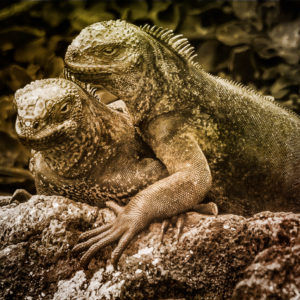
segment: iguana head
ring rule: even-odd
[[[141,59],[141,42],[137,35],[138,27],[123,21],[108,21],[94,24],[82,30],[80,34],[76,37],[68,48],[65,58],[66,69],[68,73],[66,77],[74,80],[74,76],[78,81],[88,82],[95,87],[102,88],[103,86],[110,91],[115,90],[117,85],[121,88],[126,86],[128,92],[134,93],[134,90],[129,91],[133,85],[140,81]]]
[[[64,79],[48,79],[35,81],[18,90],[15,94],[15,103],[17,108],[16,131],[22,142],[37,150],[49,149],[67,141],[75,135],[80,127],[80,121],[82,117],[82,106],[80,90],[75,84]]]
[[[119,98],[126,100],[138,99],[141,95],[145,95],[145,89],[151,89],[151,94],[156,91],[160,91],[166,80],[172,80],[173,73],[176,76],[185,69],[178,66],[187,63],[193,58],[194,51],[193,47],[189,45],[188,41],[180,35],[176,35],[170,30],[147,25],[141,28],[121,20],[116,21],[108,21],[96,23],[85,28],[80,33],[69,46],[65,56],[65,69],[66,77],[73,80],[77,80],[89,83],[95,87],[104,87]]]

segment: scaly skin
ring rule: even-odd
[[[69,47],[65,56],[66,76],[90,84],[96,88],[104,88],[125,102],[136,126],[138,126],[143,139],[166,166],[170,175],[147,187],[132,198],[130,205],[136,206],[127,218],[125,213],[117,217],[116,224],[124,228],[123,233],[107,233],[103,227],[103,235],[92,251],[96,251],[107,244],[107,238],[111,241],[119,239],[119,244],[126,243],[130,237],[130,229],[134,227],[144,227],[155,218],[166,218],[186,211],[201,201],[206,195],[215,201],[223,212],[237,213],[247,215],[266,209],[299,211],[300,179],[300,121],[298,116],[282,108],[268,97],[264,97],[250,89],[206,73],[195,61],[194,51],[186,39],[175,35],[170,31],[147,25],[142,28],[119,20],[96,23],[82,30]]]
[[[113,200],[121,204],[127,203],[130,196],[135,194],[141,189],[167,175],[165,168],[159,161],[154,159],[150,151],[147,152],[130,121],[128,117],[116,111],[110,109],[93,97],[87,94],[75,84],[64,79],[48,79],[34,82],[16,92],[15,99],[18,110],[18,116],[16,122],[16,130],[20,140],[35,150],[31,163],[31,171],[33,172],[38,193],[49,195],[58,194],[77,201],[81,201],[101,207],[105,207],[105,201]]]
[[[16,131],[21,141],[34,149],[30,166],[34,176],[38,194],[51,195],[62,195],[74,200],[83,202],[100,207],[104,207],[106,202],[109,207],[115,208],[114,202],[107,200],[112,200],[120,204],[128,204],[131,196],[158,180],[167,176],[167,171],[161,162],[154,158],[153,154],[141,140],[127,115],[111,109],[73,83],[64,79],[48,79],[36,81],[17,91],[15,97],[18,114],[16,122]],[[198,211],[214,210],[207,213],[213,213],[216,208],[212,203],[200,207]],[[84,243],[74,248],[78,251],[89,247],[91,243]],[[122,251],[117,250],[113,256],[113,261],[116,263]],[[13,198],[23,196],[24,191],[19,191]],[[118,213],[122,210],[128,210],[127,206],[118,209]],[[83,257],[82,264],[86,264],[88,260]],[[85,238],[87,234],[83,234],[81,238]]]

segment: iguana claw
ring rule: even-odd
[[[88,249],[81,258],[80,262],[81,266],[85,268],[87,266],[91,259],[100,249],[105,247],[115,241],[119,240],[117,247],[113,251],[111,255],[111,262],[115,268],[123,252],[134,237],[142,228],[136,228],[138,223],[133,221],[128,215],[125,211],[125,207],[122,207],[112,201],[106,203],[107,207],[111,208],[115,212],[117,216],[115,220],[112,223],[103,225],[98,228],[88,231],[84,233],[79,237],[79,241],[86,239],[87,240],[76,245],[73,249],[73,251],[78,252]]]
[[[218,216],[218,208],[216,204],[212,202],[210,202],[206,204],[199,204],[194,207],[191,211],[194,211],[203,214]],[[181,214],[178,216],[172,217],[172,221],[175,217],[176,219],[176,229],[175,240],[178,241],[180,237],[185,221],[186,214]],[[160,239],[159,237],[160,243],[162,243],[165,233],[172,222],[170,219],[167,219],[163,221],[161,228]]]

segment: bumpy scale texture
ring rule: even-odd
[[[18,205],[11,204],[0,208],[0,299],[26,299],[26,297],[49,299],[187,299],[231,299],[233,291],[236,299],[265,299],[269,295],[276,293],[276,299],[297,299],[297,293],[300,289],[298,263],[299,258],[300,216],[292,213],[279,213],[263,212],[250,218],[234,215],[206,216],[188,212],[187,221],[179,241],[174,238],[174,228],[167,230],[163,245],[160,241],[160,223],[153,223],[148,230],[141,233],[138,237],[126,250],[120,260],[118,270],[114,270],[106,261],[112,251],[112,247],[102,250],[91,262],[87,271],[78,270],[79,259],[69,251],[75,244],[79,234],[84,231],[96,220],[101,224],[110,222],[115,218],[110,210],[98,208],[56,196],[34,196],[28,201]]]
[[[146,207],[151,211],[160,210],[160,214],[170,215],[184,210],[192,204],[201,201],[206,194],[219,204],[221,211],[234,212],[227,203],[228,198],[234,198],[242,206],[238,213],[249,214],[268,208],[280,210],[299,209],[300,145],[300,120],[298,116],[282,108],[268,97],[264,97],[252,90],[206,73],[194,60],[194,50],[182,35],[176,36],[172,31],[147,25],[141,28],[121,20],[96,23],[82,30],[69,47],[65,57],[67,75],[96,87],[102,86],[125,101],[136,125],[139,127],[144,140],[151,146],[157,156],[166,166],[170,174],[169,177],[156,183],[141,193],[141,197],[147,198],[153,209]],[[278,201],[273,203],[275,197]]]
[[[149,185],[168,175],[167,171],[163,164],[155,158],[152,151],[142,141],[135,129],[128,115],[109,108],[92,95],[87,93],[76,84],[64,79],[48,79],[46,80],[36,81],[17,91],[15,97],[18,113],[16,124],[16,130],[20,139],[35,150],[31,163],[31,170],[34,175],[38,194],[49,195],[62,195],[74,200],[88,203],[100,207],[104,207],[106,201],[111,200],[115,201],[110,204],[117,214],[127,217],[128,211],[139,209],[140,203],[130,204],[124,208],[118,205],[129,203],[130,197]],[[130,221],[137,224],[126,241],[117,248],[113,256],[113,261],[117,261],[130,240],[137,232],[146,228],[136,222],[135,216],[131,214]],[[74,250],[79,251],[90,248],[100,237],[96,237],[90,241],[81,244]],[[92,255],[97,251],[92,247],[83,258],[83,264],[87,263]],[[116,224],[115,228],[105,227],[112,233],[125,229]],[[82,239],[103,233],[101,228],[95,232],[84,235]],[[211,205],[204,205],[197,211],[205,209]],[[113,238],[104,241],[108,245]]]
[[[132,117],[144,140],[164,164],[170,175],[156,182],[137,194],[130,202],[135,206],[127,219],[118,218],[119,225],[131,228],[135,226],[144,227],[153,219],[170,217],[190,209],[207,196],[219,205],[220,211],[248,215],[264,210],[283,211],[300,211],[300,120],[298,116],[282,108],[269,97],[264,97],[250,89],[206,73],[195,61],[194,49],[184,37],[175,34],[170,30],[148,25],[141,28],[121,20],[96,23],[82,30],[69,46],[65,58],[66,69],[65,73],[68,78],[90,84],[95,88],[104,88],[125,102]],[[120,239],[120,243],[126,243],[130,229],[121,234],[116,234],[114,239]],[[134,222],[127,221],[134,217]]]
[[[112,109],[108,108],[91,95],[86,94],[79,86],[64,79],[48,79],[33,82],[15,93],[15,101],[18,113],[16,124],[16,130],[20,139],[34,149],[31,164],[31,170],[34,174],[38,194],[51,195],[61,195],[76,200],[103,207],[106,200],[114,200],[121,204],[127,203],[131,195],[167,174],[165,168],[159,161],[154,159],[151,151],[147,151],[141,140],[138,136],[128,116]]]

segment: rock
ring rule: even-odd
[[[288,299],[297,295],[300,288],[299,266],[300,214],[262,212],[250,218],[234,215],[206,216],[195,213],[187,213],[185,227],[178,242],[175,238],[175,229],[171,227],[166,233],[163,243],[159,242],[161,223],[154,223],[131,243],[121,258],[117,271],[108,263],[113,245],[102,250],[90,263],[87,270],[81,270],[78,263],[81,255],[72,254],[71,250],[75,244],[80,233],[92,227],[93,222],[101,223],[110,221],[115,216],[107,209],[100,209],[55,196],[33,196],[28,202],[0,207],[0,299],[164,299],[249,299],[270,299],[267,295],[275,295],[280,299]]]
[[[77,226],[81,228],[86,227],[96,219],[99,210],[80,203],[75,203],[62,197],[57,197],[33,196],[29,201],[18,205],[12,204],[0,208],[0,239],[1,243],[0,250],[0,299],[24,299],[26,295],[36,299],[43,293],[53,293],[56,289],[56,282],[61,278],[65,278],[73,272],[77,268],[73,264],[77,261],[70,254],[70,250],[75,243],[79,233]]]
[[[265,250],[258,254],[251,265],[245,271],[243,280],[239,282],[235,288],[233,295],[233,299],[239,300],[258,299],[300,299],[300,242],[296,245],[290,246],[286,246],[275,245]]]

